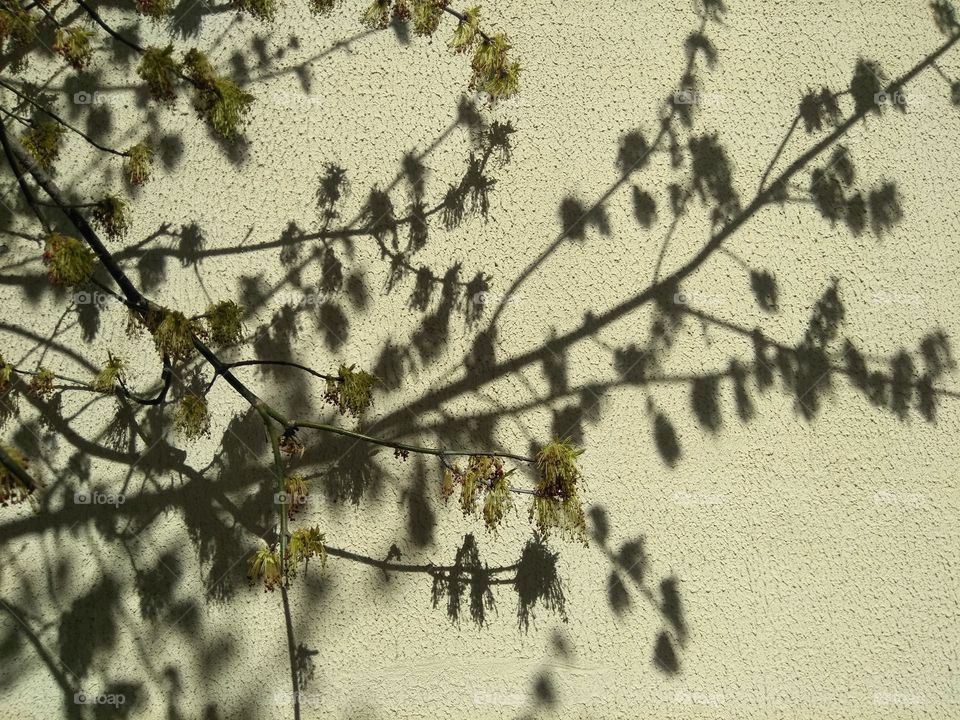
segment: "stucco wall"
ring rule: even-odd
[[[183,97],[172,109],[144,108],[129,60],[96,77],[53,76],[49,90],[78,126],[111,118],[110,142],[125,147],[155,127],[169,135],[159,173],[136,197],[125,265],[150,295],[195,314],[213,298],[239,297],[252,311],[245,324],[263,352],[333,371],[341,361],[380,371],[387,381],[363,427],[404,440],[528,451],[531,444],[563,433],[581,441],[592,537],[589,547],[550,538],[547,551],[529,546],[519,588],[512,580],[531,532],[524,503],[496,537],[440,500],[437,463],[380,451],[371,459],[350,442],[310,435],[304,463],[317,487],[299,522],[320,525],[333,552],[324,573],[313,567],[288,590],[294,640],[309,661],[300,707],[304,718],[460,717],[722,718],[944,718],[960,716],[957,397],[941,393],[934,420],[873,403],[840,371],[808,397],[746,379],[751,416],[723,375],[714,411],[691,398],[694,379],[754,362],[750,329],[790,346],[803,340],[814,304],[837,277],[845,315],[829,351],[841,366],[843,339],[856,343],[875,370],[891,375],[891,359],[904,348],[923,372],[918,345],[931,331],[958,332],[960,113],[943,78],[929,68],[907,87],[911,107],[870,116],[845,135],[863,191],[895,182],[903,217],[891,228],[857,235],[801,201],[763,208],[682,284],[689,305],[721,322],[684,318],[645,383],[637,383],[629,346],[645,347],[655,315],[651,302],[608,323],[605,314],[648,286],[671,223],[668,186],[690,178],[661,151],[623,183],[616,162],[622,136],[637,129],[650,141],[686,63],[684,41],[701,23],[688,3],[593,3],[487,0],[487,24],[510,33],[525,69],[521,95],[497,107],[476,109],[480,122],[512,122],[510,160],[490,160],[489,212],[446,230],[440,213],[430,218],[427,242],[408,262],[440,278],[457,263],[464,284],[480,272],[491,277],[484,307],[463,289],[447,314],[439,285],[426,308],[412,307],[413,274],[388,287],[390,265],[370,235],[328,239],[345,277],[341,287],[324,294],[319,234],[316,188],[326,162],[345,168],[351,188],[330,228],[357,217],[373,188],[389,191],[400,217],[411,199],[401,162],[411,152],[425,165],[425,204],[432,208],[463,175],[479,129],[457,120],[468,73],[466,59],[447,53],[444,30],[431,42],[392,31],[364,33],[352,3],[319,21],[289,2],[272,27],[228,13],[210,13],[181,44],[202,46],[257,97],[247,130],[249,145],[230,154],[211,140]],[[243,559],[270,523],[272,483],[261,429],[222,381],[209,394],[214,418],[210,440],[185,444],[154,411],[139,414],[143,437],[108,443],[114,404],[104,398],[74,417],[90,396],[64,394],[61,422],[45,425],[26,398],[3,438],[49,459],[35,463],[49,487],[44,512],[5,508],[2,513],[0,717],[42,719],[93,712],[72,702],[71,690],[123,692],[130,718],[292,718],[288,637],[280,595],[245,586]],[[944,41],[922,2],[736,2],[704,31],[718,52],[713,70],[698,60],[703,93],[691,134],[716,133],[731,162],[733,184],[746,206],[809,88],[846,89],[858,57],[876,59],[891,78],[904,74]],[[29,276],[28,286],[3,284],[3,354],[29,367],[39,359],[33,342],[8,324],[48,337],[58,326],[66,298],[44,289],[36,247],[7,237],[3,277]],[[148,338],[127,338],[121,311],[107,303],[94,330],[71,310],[59,324],[57,342],[99,364],[111,348],[139,366],[135,386],[147,393],[158,372]],[[493,573],[483,622],[471,615],[469,582],[458,619],[450,619],[449,592],[433,596],[432,566],[451,566],[468,533]],[[248,368],[241,372],[262,395],[295,415],[329,417],[320,381]],[[693,257],[709,236],[708,210],[694,197],[663,256],[663,276]],[[57,177],[62,187],[95,194],[110,160],[73,142]],[[574,197],[588,208],[617,184],[602,206],[605,217],[559,242],[561,202]],[[779,291],[776,312],[761,310],[750,288],[749,269],[772,273]],[[77,507],[72,493],[84,487],[125,493],[121,506]],[[808,135],[800,124],[776,165],[781,170],[827,133]],[[633,216],[633,185],[654,196],[657,218],[647,229]],[[503,298],[492,356],[476,361],[475,343]],[[43,364],[76,377],[91,373],[67,353],[50,350]],[[678,457],[657,438],[657,416],[677,434]],[[677,588],[680,612],[663,612],[662,582]],[[557,576],[540,595],[533,575],[547,571],[555,551]],[[960,77],[956,49],[937,64],[948,77]],[[74,93],[97,91],[94,105],[71,103]],[[949,371],[934,384],[952,392],[958,377]],[[400,364],[382,362],[389,345],[406,357]],[[164,37],[163,27],[142,26],[141,38]],[[568,345],[561,341],[586,323],[592,330]],[[829,153],[794,178],[800,187]],[[595,532],[602,517],[610,526],[604,544]],[[544,345],[533,362],[508,363]],[[123,188],[115,164],[107,181]]]

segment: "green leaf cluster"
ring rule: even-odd
[[[49,278],[54,284],[70,286],[79,286],[89,281],[92,276],[96,257],[92,250],[81,241],[75,238],[54,232],[47,238],[43,259],[46,264]]]
[[[66,131],[59,123],[52,121],[38,122],[21,136],[21,141],[24,147],[38,165],[45,170],[50,170],[59,156],[62,140]]]
[[[536,457],[539,478],[535,488],[535,497],[529,511],[530,518],[545,537],[555,528],[563,537],[571,537],[586,542],[586,526],[583,505],[579,495],[579,489],[582,479],[577,460],[584,450],[575,448],[566,440],[555,440],[543,447]]]
[[[317,526],[309,528],[298,529],[292,533],[287,544],[287,553],[288,557],[287,570],[288,577],[295,577],[296,567],[301,562],[305,564],[313,557],[319,557],[321,564],[321,568],[325,567],[327,556],[325,545],[325,536]]]
[[[275,16],[277,8],[277,4],[276,0],[236,0],[237,7],[241,10],[260,20],[268,21],[272,21]]]
[[[107,394],[114,392],[120,382],[126,381],[126,366],[122,359],[115,356],[111,353],[108,353],[108,361],[98,373],[93,382],[93,387],[96,391]]]
[[[348,366],[340,365],[338,377],[327,380],[326,391],[324,397],[328,402],[337,406],[341,414],[349,413],[355,417],[359,417],[372,403],[372,388],[378,381],[374,375],[362,370],[356,370],[354,365]]]
[[[54,393],[54,384],[56,377],[52,371],[41,366],[32,377],[29,386],[30,392],[37,397],[48,401]]]
[[[209,123],[215,133],[228,140],[235,139],[240,133],[253,100],[253,96],[243,90],[230,79],[217,74],[205,54],[194,48],[187,53],[184,59],[184,70],[195,86],[193,103],[198,115]]]
[[[197,329],[192,321],[185,317],[181,312],[163,309],[158,322],[155,317],[149,319],[148,326],[151,330],[157,351],[162,355],[169,356],[177,360],[184,360],[194,352],[193,335]]]
[[[509,510],[513,509],[514,505],[508,479],[513,471],[505,472],[502,459],[492,455],[471,455],[468,459],[466,468],[462,469],[457,465],[447,466],[440,492],[446,500],[454,493],[456,486],[460,486],[460,506],[465,516],[476,514],[480,495],[484,496],[482,511],[483,519],[488,530],[496,530]]]
[[[35,17],[16,0],[1,0],[0,5],[0,45],[4,51],[9,51],[8,42],[19,44],[25,44],[35,37]]]
[[[152,147],[144,143],[139,143],[129,148],[126,152],[126,158],[124,162],[124,170],[126,177],[130,184],[136,187],[145,184],[149,179],[155,153]]]
[[[288,497],[288,501],[287,506],[288,516],[292,519],[297,511],[299,511],[305,504],[310,488],[310,481],[306,477],[299,473],[295,473],[285,478],[284,485],[285,492]]]
[[[520,64],[509,59],[508,54],[512,46],[506,36],[501,33],[488,38],[475,39],[475,48],[471,66],[474,73],[469,84],[472,88],[485,92],[493,99],[504,99],[516,94],[519,88]]]
[[[176,95],[175,86],[181,70],[180,65],[173,57],[173,44],[168,44],[165,48],[153,47],[148,47],[145,52],[137,69],[138,75],[146,82],[151,94],[155,100],[162,102],[172,102]]]
[[[204,316],[207,327],[207,332],[212,342],[222,346],[234,344],[240,340],[242,335],[242,310],[238,304],[231,300],[225,300],[210,306]]]
[[[55,33],[52,46],[53,51],[65,59],[70,66],[77,70],[83,70],[88,64],[92,56],[91,40],[94,36],[91,31],[80,28],[69,28],[59,27]]]
[[[206,401],[201,397],[191,393],[185,396],[179,403],[175,412],[174,420],[175,428],[188,439],[192,440],[210,434],[210,417]]]
[[[279,554],[273,548],[265,547],[257,551],[251,558],[248,564],[248,575],[251,585],[257,582],[258,578],[262,578],[266,590],[273,591],[275,587],[282,585],[283,581]]]
[[[252,585],[262,579],[266,591],[272,591],[277,587],[285,587],[297,574],[297,566],[302,563],[306,565],[311,558],[320,558],[321,568],[325,568],[327,557],[325,545],[325,535],[315,526],[296,530],[292,533],[287,543],[285,563],[281,563],[280,553],[273,547],[264,547],[255,552],[248,562],[248,579]]]
[[[128,231],[130,222],[128,206],[125,200],[115,195],[107,195],[96,203],[91,212],[91,220],[111,239],[119,239]]]
[[[169,14],[174,5],[174,0],[136,0],[137,11],[141,14],[155,20],[161,19]]]
[[[479,37],[480,7],[472,7],[465,11],[465,20],[459,22],[448,45],[454,52],[464,52],[468,51]]]

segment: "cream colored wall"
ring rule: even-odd
[[[567,619],[538,603],[528,631],[517,627],[517,595],[509,584],[494,585],[495,608],[479,628],[465,608],[458,625],[431,603],[431,578],[423,572],[385,571],[342,556],[298,579],[288,592],[295,642],[312,651],[315,673],[302,695],[303,718],[461,717],[710,718],[947,718],[960,716],[958,601],[960,404],[944,397],[934,423],[873,406],[839,373],[815,418],[806,421],[778,384],[763,395],[750,386],[758,413],[747,423],[738,419],[729,381],[722,384],[722,427],[713,434],[699,424],[684,381],[583,393],[586,498],[610,517],[610,549],[641,536],[648,559],[643,586],[655,601],[662,579],[677,578],[687,635],[682,643],[641,589],[627,579],[630,607],[618,615],[609,601],[610,561],[596,541],[586,548],[554,539]],[[128,682],[131,717],[282,718],[293,714],[275,693],[290,693],[288,646],[280,594],[245,588],[242,559],[270,505],[267,456],[254,422],[236,443],[226,423],[244,404],[221,382],[210,395],[216,415],[210,441],[190,444],[168,435],[198,475],[174,469],[130,474],[125,505],[94,520],[72,504],[71,442],[38,424],[4,426],[4,439],[45,448],[51,507],[36,519],[25,509],[3,510],[2,718],[72,717],[77,708],[63,698],[78,674],[89,692]],[[351,6],[318,21],[290,2],[271,27],[225,13],[205,18],[195,43],[226,69],[237,50],[246,56],[256,102],[247,128],[251,146],[237,166],[210,141],[185,100],[157,114],[164,130],[182,135],[183,157],[138,193],[129,244],[158,230],[198,223],[209,251],[277,240],[291,221],[308,233],[321,227],[313,198],[324,162],[342,164],[352,187],[340,215],[354,218],[371,188],[390,185],[406,152],[425,152],[427,201],[437,202],[463,171],[472,140],[464,126],[449,131],[467,75],[466,60],[447,54],[442,36],[401,44],[391,30],[337,43],[362,31]],[[447,232],[433,220],[428,242],[412,261],[439,274],[461,262],[463,280],[488,272],[493,294],[504,293],[559,233],[558,206],[568,194],[591,204],[615,183],[618,139],[631,129],[655,136],[659,109],[684,67],[683,41],[699,22],[687,3],[494,2],[484,3],[489,25],[509,31],[525,68],[522,95],[483,115],[516,126],[511,162],[496,168],[489,215]],[[956,287],[960,116],[942,79],[928,69],[907,90],[919,98],[905,115],[891,110],[855,126],[846,138],[864,188],[895,180],[904,219],[881,238],[831,226],[806,203],[764,209],[726,244],[752,267],[774,273],[781,293],[778,314],[758,310],[745,271],[727,255],[714,254],[683,288],[711,314],[791,344],[801,339],[814,302],[837,276],[847,316],[841,330],[884,368],[887,359],[936,328],[960,334]],[[891,77],[902,74],[943,42],[924,3],[892,0],[872,4],[732,1],[725,22],[706,29],[719,54],[718,66],[701,77],[715,101],[698,113],[694,129],[718,134],[734,164],[734,184],[747,201],[809,87],[845,88],[858,57],[876,58]],[[660,218],[651,230],[637,226],[626,186],[605,203],[611,233],[562,243],[519,287],[499,319],[496,360],[503,363],[615,306],[649,284],[669,218],[666,185],[678,179],[663,153],[630,180],[656,196]],[[318,489],[302,521],[320,525],[332,547],[381,561],[396,543],[404,565],[450,565],[467,532],[490,567],[514,564],[530,534],[524,505],[497,538],[440,501],[436,466],[382,452],[382,478],[357,502],[335,502]],[[410,416],[403,407],[463,376],[463,358],[491,313],[471,327],[454,311],[448,342],[429,363],[416,359],[401,390],[378,395],[370,420],[390,415],[389,434],[435,444],[437,436],[416,429],[437,424],[464,444],[483,433],[449,430],[471,413],[504,412],[491,434],[501,448],[521,452],[556,431],[552,412],[578,401],[579,393],[538,404],[551,388],[539,361]],[[363,310],[339,295],[350,325],[342,347],[328,349],[309,305],[300,316],[293,357],[325,370],[350,361],[372,369],[387,339],[405,348],[426,314],[407,306],[412,277],[386,293],[387,266],[371,237],[358,236],[349,251],[335,241],[347,275],[361,274],[369,297]],[[308,262],[296,287],[274,249],[210,256],[190,267],[171,257],[155,297],[196,313],[212,298],[236,297],[245,276],[277,289],[246,322],[251,332],[318,285],[321,266]],[[564,353],[570,389],[617,380],[612,349],[646,341],[651,316],[646,307],[600,329]],[[675,377],[726,369],[731,358],[753,359],[748,340],[688,318],[662,370]],[[113,118],[112,142],[123,147],[144,134],[129,66],[94,81],[51,81],[52,90],[79,124],[88,109],[65,103],[72,91],[99,89]],[[144,364],[137,385],[145,391],[156,372],[147,341],[129,341],[109,308],[95,338],[86,342],[68,313],[58,340],[100,362],[109,348]],[[244,377],[275,404],[324,414],[321,385],[298,378],[289,386],[248,369]],[[665,254],[665,269],[680,267],[707,239],[705,211],[695,202]],[[70,189],[94,191],[104,159],[74,144],[58,179]],[[63,301],[41,293],[4,320],[49,335],[59,320]],[[650,401],[675,425],[682,453],[673,469],[663,462],[654,440]],[[144,617],[133,563],[170,590],[156,620]],[[91,456],[89,486],[116,489],[129,477],[126,464]],[[95,440],[114,412],[104,400],[69,423],[78,434]],[[659,633],[673,637],[680,671],[666,674],[652,663]],[[33,345],[4,332],[4,356],[21,360]],[[49,352],[44,363],[67,374],[85,372],[68,358]],[[785,150],[782,167],[814,142],[800,131]],[[239,457],[208,468],[223,436]],[[4,266],[34,252],[9,240]],[[939,63],[946,74],[960,78],[957,50]],[[19,307],[21,288],[4,285],[4,307]],[[147,427],[134,458],[165,432]],[[253,38],[262,39],[270,63],[258,68]],[[86,670],[73,666],[86,648],[95,648]],[[391,193],[399,209],[407,202],[402,181]],[[105,573],[117,589],[91,592]],[[88,398],[66,396],[65,416]],[[72,636],[95,639],[63,653]],[[955,372],[938,384],[955,389]],[[37,412],[21,402],[23,421]]]

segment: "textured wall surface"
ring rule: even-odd
[[[332,550],[325,572],[311,566],[288,590],[292,643],[302,671],[302,718],[539,717],[630,718],[960,718],[960,446],[956,372],[948,369],[933,379],[935,406],[916,387],[931,366],[929,337],[959,335],[960,116],[945,78],[960,78],[960,48],[947,53],[906,87],[910,107],[869,114],[842,137],[857,171],[847,195],[860,191],[870,206],[862,232],[825,218],[806,192],[812,170],[830,165],[832,145],[791,178],[791,201],[761,207],[659,304],[629,300],[692,259],[711,236],[711,193],[725,184],[713,156],[692,163],[687,140],[717,136],[742,207],[747,207],[809,89],[846,90],[859,58],[875,59],[891,79],[908,72],[944,42],[925,3],[732,0],[722,21],[705,23],[716,61],[695,60],[699,91],[690,128],[675,120],[682,165],[674,169],[666,140],[624,178],[617,154],[653,140],[687,63],[686,40],[702,23],[688,3],[487,0],[486,24],[509,33],[524,68],[522,94],[491,109],[467,92],[468,62],[445,48],[449,23],[429,42],[402,29],[364,32],[352,1],[319,21],[290,1],[271,26],[225,12],[191,11],[177,29],[177,47],[199,46],[257,96],[243,145],[229,150],[212,140],[185,98],[159,109],[136,91],[135,61],[104,46],[100,74],[52,73],[47,91],[69,119],[123,148],[149,133],[164,138],[159,173],[136,197],[128,239],[112,243],[135,281],[154,298],[197,314],[213,299],[242,299],[253,344],[229,356],[292,359],[331,372],[343,361],[374,370],[385,381],[361,427],[395,439],[523,452],[557,434],[582,443],[591,542],[534,541],[524,500],[496,537],[438,496],[441,469],[432,457],[400,459],[342,438],[310,435],[301,465],[314,479],[314,493],[296,523],[320,525]],[[2,438],[42,457],[35,468],[49,482],[44,511],[5,507],[0,515],[0,718],[92,717],[73,692],[123,692],[129,718],[291,718],[290,646],[281,595],[246,586],[244,560],[273,522],[269,455],[258,421],[224,382],[209,395],[214,417],[209,440],[186,442],[170,429],[170,409],[138,412],[135,433],[107,399],[64,393],[60,418],[50,421],[26,398]],[[35,246],[7,236],[2,275],[29,279],[3,284],[2,353],[27,368],[40,360],[34,337],[58,336],[43,364],[65,374],[86,378],[111,349],[138,367],[132,385],[147,394],[159,372],[149,338],[126,337],[123,311],[106,302],[99,311],[47,288]],[[402,220],[419,192],[428,210],[470,174],[491,123],[509,121],[516,132],[481,168],[490,184],[457,225],[443,209],[375,236],[355,229],[373,190],[386,191]],[[296,416],[332,418],[322,383],[299,372],[238,370],[262,396]],[[80,195],[124,189],[113,160],[72,141],[57,182]],[[833,278],[844,313],[821,356],[802,343]],[[350,191],[326,221],[317,207],[317,186],[328,162],[345,169]],[[774,177],[830,132],[807,133],[801,120],[774,165]],[[120,506],[77,506],[72,494],[81,488],[124,493]],[[867,359],[867,391],[844,371],[847,341]],[[706,189],[674,220],[670,187],[690,188],[696,176]],[[753,329],[784,347],[785,364],[754,357]],[[772,276],[777,307],[762,307],[750,282]],[[412,226],[427,239],[392,270],[389,254],[407,249]],[[143,24],[140,37],[160,43],[167,29]],[[652,199],[655,213],[637,212],[637,197]],[[603,201],[568,233],[566,223]],[[98,93],[94,104],[77,103],[78,92]],[[177,369],[188,386],[198,364]]]

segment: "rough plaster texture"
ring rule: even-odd
[[[197,313],[213,298],[257,299],[246,329],[270,328],[276,349],[290,336],[293,358],[326,370],[343,361],[375,368],[388,341],[408,352],[402,387],[382,392],[367,423],[389,416],[384,433],[426,442],[486,443],[520,451],[556,432],[582,433],[587,501],[607,514],[610,552],[643,538],[642,589],[622,572],[626,597],[611,605],[611,560],[595,540],[587,548],[553,539],[564,607],[533,606],[528,628],[518,623],[518,596],[505,574],[482,627],[471,619],[468,590],[458,623],[449,620],[445,595],[433,606],[428,573],[385,570],[342,554],[298,579],[288,593],[295,641],[309,651],[313,672],[301,699],[303,718],[542,717],[627,718],[960,718],[958,402],[944,397],[933,422],[874,406],[839,373],[809,420],[778,383],[764,393],[748,382],[756,415],[741,420],[730,381],[720,382],[720,426],[713,432],[697,418],[686,379],[753,359],[749,338],[688,317],[654,383],[594,389],[618,380],[614,350],[646,342],[653,316],[648,305],[539,361],[410,413],[404,408],[464,376],[464,360],[492,312],[468,326],[462,308],[451,312],[446,342],[434,322],[420,352],[410,343],[441,303],[438,292],[426,311],[410,307],[411,275],[387,293],[388,264],[369,235],[331,242],[347,279],[342,290],[317,299],[323,268],[308,240],[296,261],[281,262],[281,248],[322,228],[315,202],[318,176],[328,161],[346,168],[352,190],[340,209],[341,222],[357,216],[371,188],[388,189],[402,213],[410,185],[396,174],[406,152],[422,153],[428,207],[462,174],[474,140],[455,120],[467,70],[442,42],[361,31],[352,3],[319,22],[290,2],[272,27],[223,13],[206,16],[188,43],[207,48],[219,65],[246,74],[257,101],[238,163],[211,141],[185,101],[153,114],[183,149],[138,196],[128,244],[194,223],[203,231],[200,262],[181,261],[183,238],[156,236],[126,266],[152,296]],[[244,404],[221,382],[210,395],[215,417],[209,442],[186,443],[144,417],[144,437],[99,454],[43,425],[28,402],[3,437],[47,453],[37,467],[50,483],[48,512],[2,511],[2,718],[75,717],[70,690],[123,688],[131,718],[291,718],[288,645],[280,595],[245,587],[242,558],[271,517],[267,454],[255,421],[233,420]],[[941,77],[928,69],[909,88],[914,106],[857,124],[846,138],[863,188],[894,181],[904,218],[881,237],[829,225],[809,203],[765,208],[726,243],[739,259],[717,252],[683,286],[693,306],[791,345],[802,339],[814,303],[837,276],[846,313],[841,329],[880,369],[935,328],[960,335],[956,287],[960,116]],[[494,0],[484,4],[490,25],[509,31],[525,67],[522,95],[481,115],[515,124],[512,158],[494,168],[488,218],[469,217],[453,231],[432,218],[427,243],[411,262],[440,276],[459,262],[462,280],[488,272],[495,302],[558,236],[560,201],[571,196],[591,205],[616,182],[619,138],[632,129],[654,137],[660,108],[684,68],[683,42],[699,21],[687,3],[586,3]],[[873,58],[896,77],[942,43],[923,2],[732,1],[725,22],[707,27],[719,61],[700,76],[711,99],[696,115],[694,133],[717,132],[732,161],[734,186],[748,200],[809,87],[845,88],[858,57]],[[495,359],[504,363],[598,316],[647,286],[671,220],[667,185],[682,179],[662,152],[605,201],[609,230],[562,242],[518,287],[498,319]],[[439,500],[436,464],[379,453],[358,497],[339,491],[355,478],[315,462],[317,489],[302,522],[319,523],[332,547],[364,557],[405,565],[451,565],[466,533],[474,533],[483,564],[510,567],[531,535],[524,506],[496,538]],[[118,59],[110,73],[49,84],[77,124],[110,114],[112,143],[125,146],[145,132],[131,66]],[[92,338],[67,313],[57,340],[97,363],[110,348],[141,366],[135,384],[146,392],[157,373],[148,340],[127,340],[119,312],[108,305]],[[9,241],[3,265],[29,259],[30,287],[2,286],[6,322],[49,336],[60,321],[64,299],[44,290],[32,248]],[[320,382],[245,370],[253,387],[293,413],[327,416]],[[690,258],[708,237],[707,212],[695,200],[663,257],[667,272]],[[95,191],[107,160],[74,143],[58,180],[76,191]],[[79,487],[124,488],[129,500],[118,511],[77,509],[70,498]],[[103,400],[69,422],[77,437],[102,442],[113,404]],[[759,310],[743,265],[772,272],[780,289],[777,313]],[[666,578],[677,582],[686,631],[682,640],[654,605]],[[680,456],[670,468],[654,442],[654,412],[669,418],[679,438]],[[631,204],[632,183],[652,193],[660,210],[652,228],[638,226]],[[38,359],[27,337],[3,332],[3,353],[29,365]],[[667,632],[680,669],[666,673],[654,663],[658,637]],[[321,438],[305,458],[337,460],[350,444]],[[44,363],[64,373],[90,373],[68,355],[51,351]],[[786,148],[780,168],[815,141],[800,131]],[[187,454],[164,465],[153,442],[162,437]],[[69,104],[70,95],[83,90],[103,93],[97,106]],[[960,78],[960,50],[939,63],[945,74]],[[72,417],[89,397],[65,395],[62,415]],[[331,330],[327,299],[341,309],[348,325]],[[290,323],[284,305],[301,309]]]

